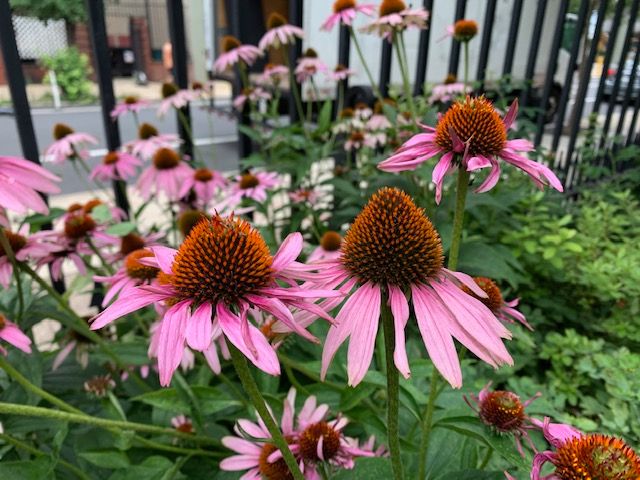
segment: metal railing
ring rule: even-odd
[[[570,46],[569,63],[551,131],[545,137],[547,116],[544,108],[538,108],[533,119],[537,127],[533,142],[538,146],[547,138],[553,157],[552,163],[567,187],[576,186],[581,178],[580,170],[582,161],[578,137],[585,112],[583,101],[587,92],[608,7],[614,7],[609,37],[605,50],[602,68],[591,114],[599,114],[604,107],[605,82],[611,65],[617,61],[618,66],[600,135],[595,146],[598,152],[595,162],[605,164],[610,161],[611,152],[623,146],[638,142],[637,124],[640,98],[633,90],[639,62],[640,47],[636,47],[631,73],[623,92],[624,64],[630,54],[640,0],[632,0],[625,17],[626,1],[600,0],[595,13],[590,12],[591,0],[581,0],[579,4],[575,34]],[[527,82],[519,93],[520,107],[545,106],[550,102],[562,43],[565,17],[569,4],[568,0],[536,0],[524,77],[529,81],[533,78],[537,62],[544,61],[547,66],[540,96],[534,94],[532,82]],[[39,155],[11,18],[9,0],[0,0],[0,39],[20,141],[24,157],[38,164]],[[108,149],[115,150],[121,145],[118,122],[109,117],[115,103],[111,72],[106,61],[108,54],[104,0],[86,0],[89,27],[96,65],[103,125]],[[485,4],[477,66],[476,81],[479,93],[485,88],[487,69],[490,60],[501,54],[502,75],[510,75],[513,70],[517,43],[521,38],[522,10],[531,0],[512,0],[506,47],[503,51],[491,48],[496,10],[506,7],[495,0],[488,0]],[[167,17],[173,56],[174,78],[179,88],[188,88],[187,55],[182,0],[166,0]],[[415,95],[423,95],[428,70],[433,30],[425,30],[420,33],[413,90]],[[386,95],[391,77],[393,54],[390,42],[380,40],[379,90]],[[547,58],[539,59],[539,48],[546,14],[551,6],[559,9]],[[249,10],[240,7],[243,3],[259,0],[235,0],[226,3],[231,33],[242,39],[240,25]],[[178,115],[178,129],[183,142],[184,153],[191,154],[193,148],[189,134],[190,113],[188,105]],[[341,26],[337,41],[338,62],[348,67],[350,62],[350,35],[347,27]],[[304,0],[289,0],[289,22],[302,27]],[[579,76],[574,73],[585,33],[590,27],[589,16],[595,19],[590,43],[581,63]],[[448,60],[449,72],[456,74],[460,63],[460,43],[453,41]],[[129,205],[123,182],[113,182],[116,204],[127,212]],[[465,17],[468,0],[456,0],[452,22]],[[239,151],[241,158],[251,152],[251,141],[239,131]],[[576,76],[577,80],[577,99],[567,127],[565,119]],[[424,0],[423,5],[431,14],[450,0]],[[289,49],[290,61],[293,66],[301,54],[302,45],[299,39],[294,47]],[[618,58],[614,58],[616,39],[621,28],[626,28]],[[617,125],[613,120],[617,97],[622,97]],[[294,103],[290,98],[289,109],[292,120],[297,120]],[[628,109],[633,111],[631,121],[624,125]],[[250,121],[246,115],[239,118],[239,123]],[[611,135],[621,137],[612,143]],[[291,87],[300,89],[300,85],[295,84]]]

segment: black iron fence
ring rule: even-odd
[[[640,51],[634,36],[640,0],[623,1],[609,0],[579,0],[573,37],[563,39],[566,14],[570,4],[569,0],[514,0],[510,3],[486,0],[482,22],[480,44],[475,79],[478,92],[487,88],[487,64],[502,54],[502,75],[512,75],[517,47],[522,38],[519,34],[523,22],[533,22],[526,49],[528,53],[522,87],[516,91],[522,108],[536,107],[532,120],[537,126],[534,140],[536,145],[547,144],[551,150],[553,167],[558,171],[566,186],[571,187],[579,183],[582,158],[578,137],[585,121],[584,102],[592,77],[593,66],[600,51],[600,39],[606,19],[610,20],[609,37],[606,45],[591,115],[605,115],[593,148],[598,154],[589,156],[590,161],[605,164],[610,160],[611,151],[638,142],[639,136],[636,127],[640,105],[640,93],[635,90]],[[33,162],[39,163],[39,153],[36,141],[11,19],[9,0],[0,0],[0,39],[23,155]],[[104,0],[86,0],[92,43],[95,55],[103,121],[108,150],[120,147],[119,125],[109,115],[115,104],[111,73],[107,63],[100,60],[108,58]],[[187,88],[187,54],[182,0],[165,0],[169,34],[173,49],[174,78],[180,88]],[[425,29],[419,36],[413,91],[415,95],[423,95],[432,51],[431,46],[440,33]],[[226,2],[230,33],[243,40],[243,25],[250,11],[252,16],[260,13],[262,1],[254,0],[234,0]],[[391,77],[393,54],[391,46],[386,40],[380,40],[379,90],[386,95]],[[510,9],[507,41],[504,49],[491,49],[496,11],[505,8]],[[550,47],[545,58],[539,58],[543,28],[550,6],[557,10]],[[339,63],[350,66],[350,35],[346,27],[341,26],[337,46]],[[559,93],[554,82],[558,67],[558,59],[563,43],[568,44],[569,64]],[[289,22],[302,27],[304,0],[289,0]],[[461,62],[460,44],[452,41],[447,70],[456,75]],[[126,211],[128,203],[123,183],[114,182],[116,203]],[[456,0],[452,22],[465,17],[468,0]],[[533,82],[536,64],[547,61],[542,86],[536,87]],[[424,7],[433,14],[452,0],[423,0]],[[192,147],[184,121],[177,121],[181,136],[185,143],[185,152],[190,154]],[[239,148],[241,156],[248,154],[252,145],[240,132]],[[302,46],[300,41],[290,50],[290,60],[293,65],[301,54]],[[523,18],[523,7],[535,5],[535,18]],[[616,40],[620,31],[624,31],[622,46],[614,59]],[[576,100],[567,124],[566,119],[574,87]],[[296,109],[290,100],[290,116],[295,121]],[[189,121],[189,107],[180,113]],[[634,56],[630,68],[624,68],[630,56]],[[610,69],[613,64],[619,65],[615,74]],[[625,119],[630,108],[633,112],[630,120]],[[614,127],[614,112],[619,120]],[[605,104],[605,93],[610,100]]]

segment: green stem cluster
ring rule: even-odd
[[[349,32],[359,58],[362,64],[369,81],[374,93],[378,100],[382,101],[383,99],[380,91],[377,84],[376,84],[370,71],[366,60],[361,49],[359,42],[351,26],[349,26]]]

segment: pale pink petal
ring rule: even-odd
[[[174,372],[180,364],[183,354],[185,346],[185,336],[187,325],[189,321],[189,311],[191,304],[191,300],[184,300],[171,307],[165,314],[160,324],[158,348],[158,367],[161,386],[167,386],[171,383],[171,379]]]
[[[389,303],[394,320],[395,339],[394,360],[396,367],[405,378],[410,378],[410,372],[405,343],[405,329],[409,316],[409,306],[405,295],[399,287],[390,284],[388,285],[389,299]]]
[[[277,252],[273,257],[272,268],[276,272],[285,268],[299,256],[303,246],[303,238],[301,234],[297,232],[295,232],[288,235],[283,242]]]
[[[372,359],[374,350],[380,316],[381,300],[381,294],[380,287],[374,284],[368,282],[359,289],[364,292],[361,297],[360,310],[354,320],[354,324],[348,348],[348,382],[350,386],[357,386],[366,374]]]
[[[204,351],[210,346],[212,337],[212,308],[211,303],[206,302],[199,305],[190,317],[186,330],[186,340],[189,347],[197,351]]]

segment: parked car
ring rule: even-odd
[[[632,75],[633,60],[627,59],[624,64],[620,78],[619,87],[616,100],[622,100],[626,94],[628,88],[631,81]],[[618,67],[616,66],[609,69],[605,81],[603,93],[606,98],[610,98],[613,94],[614,85],[618,74]],[[640,92],[640,66],[639,66],[634,77],[632,87],[631,98],[635,98]]]

